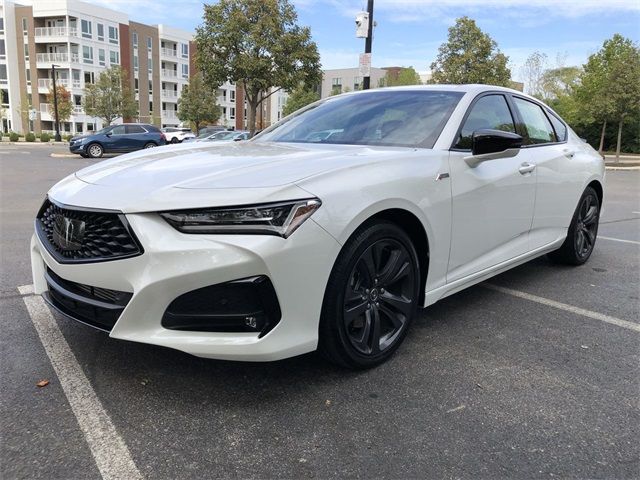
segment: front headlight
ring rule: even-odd
[[[321,200],[314,198],[284,202],[247,206],[212,208],[179,211],[161,212],[160,215],[171,225],[182,233],[199,234],[270,234],[287,238],[321,206]]]

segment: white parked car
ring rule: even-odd
[[[250,141],[222,145],[206,142],[129,154],[96,164],[67,177],[51,189],[38,215],[31,247],[35,291],[65,315],[109,332],[110,337],[165,346],[203,357],[258,361],[276,360],[319,349],[333,362],[352,368],[370,367],[386,360],[401,343],[418,309],[531,259],[548,253],[552,260],[579,266],[593,251],[603,197],[604,160],[544,104],[515,90],[479,85],[454,86],[450,85],[378,89],[330,97],[291,115]]]
[[[179,143],[187,139],[191,139],[195,138],[195,134],[188,128],[168,127],[160,129],[165,135],[167,144],[172,143],[174,144]]]

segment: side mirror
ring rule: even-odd
[[[110,132],[108,132],[106,133],[105,134],[106,137],[111,137],[112,135],[112,133]]]
[[[517,155],[524,139],[518,134],[499,130],[489,129],[482,129],[474,132],[472,136],[472,156],[464,158],[466,162],[469,166],[474,167],[485,161],[496,159],[513,157]]]

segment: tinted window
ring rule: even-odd
[[[525,140],[525,144],[537,144],[548,143],[557,141],[551,124],[540,106],[532,102],[519,98],[514,97],[514,102],[522,118],[526,131]]]
[[[346,144],[415,147],[431,148],[463,94],[459,92],[435,91],[394,91],[374,90],[374,91],[338,97],[331,97],[300,112],[264,131],[255,141]],[[318,134],[328,130],[335,131],[329,138]]]
[[[114,135],[120,135],[125,134],[125,126],[121,125],[114,127],[111,132]]]
[[[567,137],[567,127],[556,117],[552,114],[549,114],[548,116],[554,128],[558,141],[566,141]]]
[[[487,95],[479,99],[472,107],[462,127],[459,139],[454,148],[465,149],[471,149],[472,143],[472,135],[476,130],[487,129],[492,129],[510,132],[515,132],[515,125],[505,97],[502,95]]]
[[[126,127],[126,132],[127,134],[131,134],[146,133],[146,132],[141,126],[135,125],[129,125],[127,126]]]

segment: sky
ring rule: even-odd
[[[374,31],[372,65],[376,67],[399,66],[413,66],[418,72],[427,72],[431,63],[436,57],[438,48],[447,38],[447,29],[454,24],[456,18],[466,15],[474,19],[480,28],[497,42],[499,49],[508,56],[513,79],[522,80],[522,64],[533,51],[544,53],[549,57],[549,67],[583,65],[590,54],[595,53],[605,40],[619,33],[636,42],[640,42],[640,0],[375,0],[374,19],[377,25]],[[323,69],[357,67],[359,54],[364,50],[364,39],[355,38],[355,14],[366,8],[366,0],[290,0],[297,8],[300,24],[309,26],[320,51]],[[131,20],[149,24],[161,23],[191,31],[202,23],[202,0],[94,0],[94,2],[127,13]]]

